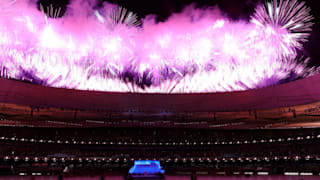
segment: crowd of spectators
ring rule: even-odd
[[[111,170],[124,171],[128,169],[134,160],[152,159],[159,160],[168,169],[173,172],[191,170],[210,171],[219,172],[223,170],[228,172],[250,170],[255,171],[264,170],[270,173],[287,170],[307,170],[316,173],[320,169],[315,166],[320,160],[320,129],[305,129],[243,130],[227,130],[185,129],[123,128],[102,128],[84,129],[62,128],[0,127],[0,169],[6,167],[19,173],[23,169],[38,167],[39,163],[56,171],[63,171],[66,167],[70,169],[80,169],[75,167],[81,166],[86,169],[95,168],[99,169],[102,167]]]
[[[13,139],[15,141],[35,141],[40,142],[40,140],[47,142],[51,140],[58,144],[67,142],[72,143],[75,141],[78,143],[87,144],[102,144],[103,142],[121,145],[145,145],[149,146],[156,142],[156,145],[168,143],[171,145],[193,145],[197,146],[201,145],[234,144],[244,144],[267,143],[287,141],[293,141],[316,138],[320,138],[320,129],[263,129],[227,130],[198,129],[174,128],[41,128],[19,127],[0,127],[0,140],[4,138],[9,140]],[[136,144],[132,144],[133,141]]]

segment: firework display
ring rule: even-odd
[[[264,87],[281,83],[288,79],[293,80],[299,77],[305,77],[317,73],[316,68],[307,66],[309,58],[298,55],[297,50],[303,48],[303,43],[307,41],[312,25],[312,18],[309,8],[302,2],[295,0],[275,0],[258,6],[250,21],[233,21],[223,15],[218,8],[197,9],[192,6],[187,7],[183,12],[172,15],[167,21],[157,23],[151,15],[140,21],[137,15],[124,8],[108,3],[97,9],[90,1],[73,0],[62,17],[61,8],[55,9],[52,5],[48,7],[39,6],[27,0],[0,0],[0,7],[0,76],[4,77],[30,81],[34,83],[47,86],[88,90],[128,92],[188,93],[203,92],[218,92],[244,90]]]

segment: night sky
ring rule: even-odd
[[[258,2],[265,2],[262,0],[197,0],[199,1],[193,0],[108,0],[108,2],[115,3],[120,5],[138,14],[142,18],[146,17],[147,15],[152,14],[156,15],[159,22],[164,21],[173,13],[181,12],[183,8],[190,4],[194,3],[197,7],[204,8],[217,5],[227,16],[235,20],[243,19],[244,20],[249,20],[250,16],[254,13],[254,9]],[[320,66],[320,49],[318,48],[320,45],[320,7],[318,6],[319,0],[306,0],[306,4],[312,9],[312,14],[315,18],[313,21],[315,24],[308,43],[305,44],[304,51],[300,53],[312,58],[311,65]],[[65,8],[69,2],[69,0],[40,0],[41,4],[48,5],[53,4],[56,6],[60,6]],[[97,4],[97,8],[102,5],[105,0],[98,0]]]

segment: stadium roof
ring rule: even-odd
[[[238,92],[216,93],[182,94],[150,94],[128,93],[106,92],[85,91],[66,89],[46,87],[12,80],[0,79],[1,88],[0,89],[0,103],[7,103],[23,105],[33,107],[50,107],[85,110],[98,110],[112,112],[179,112],[228,112],[262,109],[268,109],[298,105],[307,104],[320,101],[320,74],[310,77],[285,84],[259,89]]]

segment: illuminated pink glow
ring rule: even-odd
[[[26,79],[48,86],[90,90],[132,92],[188,93],[197,92],[214,92],[244,90],[263,87],[277,84],[286,78],[304,77],[316,73],[315,68],[307,68],[307,60],[301,61],[296,52],[296,48],[302,48],[302,43],[306,41],[312,25],[308,8],[297,7],[297,1],[280,1],[280,3],[270,3],[266,6],[258,6],[250,22],[244,21],[235,22],[222,15],[218,8],[197,9],[192,6],[187,7],[182,13],[172,15],[166,22],[155,23],[155,17],[149,16],[143,20],[141,27],[130,26],[129,20],[123,24],[113,24],[108,16],[115,5],[106,4],[99,10],[94,10],[92,5],[79,0],[72,1],[63,18],[50,19],[43,13],[37,10],[36,4],[25,0],[18,1],[2,0],[0,4],[0,10],[4,13],[0,13],[0,75],[20,79]],[[271,10],[280,7],[279,17],[291,17],[291,19],[283,19],[276,21]],[[286,10],[292,6],[296,8],[292,9],[299,18],[285,14]]]

